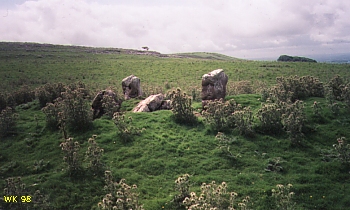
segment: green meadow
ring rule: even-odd
[[[125,178],[128,185],[136,184],[139,201],[146,210],[167,209],[186,209],[182,206],[177,206],[173,201],[178,192],[175,188],[175,179],[184,174],[190,174],[190,190],[200,194],[202,183],[227,183],[227,190],[237,192],[237,200],[242,200],[246,195],[250,197],[250,209],[284,209],[277,206],[271,192],[279,183],[285,186],[292,184],[293,200],[296,204],[293,209],[347,209],[350,205],[350,164],[339,162],[332,144],[338,144],[337,139],[343,137],[350,139],[350,110],[344,101],[338,101],[339,109],[337,114],[333,114],[325,97],[311,97],[304,99],[305,114],[307,119],[302,142],[296,145],[291,143],[286,132],[275,134],[266,134],[259,131],[258,111],[262,106],[261,89],[276,85],[276,77],[303,76],[309,75],[317,78],[325,84],[338,75],[346,81],[350,78],[350,64],[342,64],[252,61],[235,58],[214,53],[189,53],[161,56],[156,53],[122,49],[48,45],[25,43],[9,43],[1,42],[0,47],[0,89],[3,94],[10,94],[23,88],[33,90],[48,83],[63,83],[67,85],[81,81],[90,92],[89,101],[99,91],[113,86],[121,94],[121,80],[132,74],[140,78],[144,98],[153,93],[167,93],[173,89],[180,88],[193,98],[192,106],[199,114],[202,110],[200,96],[202,75],[216,69],[224,69],[229,78],[226,99],[233,99],[244,107],[250,107],[254,115],[253,126],[257,133],[251,137],[242,136],[236,128],[225,132],[226,136],[234,140],[230,145],[231,152],[235,154],[235,158],[224,156],[218,146],[217,133],[210,129],[202,116],[198,116],[198,123],[191,125],[175,122],[172,111],[164,110],[148,113],[131,113],[132,108],[142,99],[133,99],[123,102],[121,109],[127,117],[133,117],[132,125],[143,130],[141,134],[133,136],[133,140],[126,142],[117,134],[116,126],[111,119],[104,117],[94,120],[91,128],[86,131],[68,131],[68,135],[80,144],[78,155],[82,161],[89,146],[88,139],[95,135],[97,144],[104,150],[102,158],[106,170],[111,171],[115,181]],[[0,138],[0,199],[12,195],[5,194],[6,180],[11,177],[20,177],[25,186],[25,193],[17,196],[29,196],[42,202],[36,206],[30,202],[24,205],[18,197],[18,203],[6,203],[4,199],[0,200],[0,209],[97,209],[97,205],[106,194],[104,173],[93,173],[87,169],[87,163],[83,160],[81,172],[73,176],[67,173],[66,166],[63,160],[64,154],[60,146],[64,139],[60,130],[49,129],[46,125],[46,119],[37,99],[25,104],[17,104],[14,111],[18,116],[14,133]],[[315,115],[312,107],[315,101],[321,106],[321,120]],[[40,191],[41,201],[34,193]]]

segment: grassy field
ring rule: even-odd
[[[225,181],[228,186],[228,190],[237,192],[239,200],[246,196],[250,196],[253,209],[276,209],[271,191],[278,184],[293,184],[295,209],[347,209],[350,205],[350,168],[331,157],[325,156],[334,150],[332,145],[337,143],[336,139],[343,136],[350,140],[350,114],[347,108],[342,108],[339,115],[332,114],[325,98],[312,97],[304,100],[307,123],[304,140],[300,146],[291,145],[286,133],[275,135],[264,135],[258,132],[254,137],[248,138],[240,135],[237,130],[228,131],[227,136],[236,139],[231,146],[231,151],[239,156],[234,159],[223,156],[217,146],[216,133],[211,131],[200,116],[197,125],[185,125],[174,122],[171,111],[165,110],[149,113],[131,113],[130,111],[139,100],[135,99],[123,103],[122,110],[128,110],[125,115],[133,117],[133,125],[145,130],[131,142],[125,143],[117,134],[113,121],[103,117],[93,121],[93,127],[87,132],[69,132],[69,136],[80,143],[79,154],[83,157],[88,147],[88,140],[93,134],[97,135],[97,144],[104,149],[103,161],[112,172],[116,181],[125,177],[127,184],[137,184],[140,200],[146,210],[165,209],[178,209],[171,201],[178,192],[174,189],[176,178],[183,174],[190,174],[191,191],[199,192],[202,182],[209,183],[214,180],[218,183]],[[31,89],[50,83],[61,82],[67,84],[79,81],[84,82],[93,95],[97,91],[112,86],[121,91],[121,80],[132,73],[140,78],[145,95],[161,92],[165,93],[173,88],[179,87],[189,93],[195,93],[198,99],[203,74],[218,68],[224,69],[229,78],[228,97],[245,106],[250,106],[255,114],[261,106],[259,88],[276,84],[276,77],[296,75],[300,76],[309,75],[317,77],[325,83],[338,74],[343,78],[350,79],[350,64],[271,62],[249,61],[211,53],[191,53],[187,54],[162,56],[156,53],[119,49],[45,45],[17,43],[0,43],[0,90],[10,93],[26,85]],[[96,175],[86,170],[77,176],[69,176],[65,169],[62,150],[59,146],[63,139],[60,131],[53,131],[45,127],[45,115],[40,109],[38,100],[17,106],[16,111],[19,117],[14,135],[0,138],[0,189],[3,193],[6,178],[21,176],[31,197],[37,189],[46,197],[48,209],[95,209],[105,194],[103,173]],[[249,81],[253,89],[252,94],[235,94],[234,87],[240,81]],[[314,101],[319,102],[322,109],[323,122],[315,118],[312,108]],[[265,171],[271,160],[279,160],[284,171]],[[192,107],[201,112],[201,103],[196,99]],[[38,168],[36,162],[41,160],[42,164]],[[6,205],[1,199],[0,208]],[[260,124],[255,117],[255,127]],[[21,207],[12,204],[12,208]],[[341,107],[346,106],[340,102]]]

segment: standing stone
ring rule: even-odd
[[[202,104],[203,108],[206,105],[208,100],[223,99],[225,98],[226,94],[226,87],[228,80],[228,76],[225,74],[223,69],[216,69],[218,70],[214,70],[211,72],[202,76],[202,93],[201,91]]]
[[[93,119],[95,119],[101,117],[105,112],[105,110],[103,108],[103,97],[105,96],[109,96],[113,98],[116,103],[116,107],[117,106],[120,108],[122,102],[121,100],[117,100],[116,95],[112,90],[106,89],[108,90],[103,90],[98,92],[96,96],[94,98],[92,102],[93,115]]]
[[[139,78],[133,75],[130,75],[122,80],[122,87],[125,100],[127,100],[131,98],[135,98],[141,96],[142,94],[140,80]]]

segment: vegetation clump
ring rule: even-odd
[[[66,87],[64,92],[60,92],[61,96],[54,100],[54,103],[48,103],[42,110],[46,116],[47,127],[52,128],[58,128],[61,126],[67,126],[70,130],[81,131],[87,130],[91,127],[92,123],[92,112],[89,107],[88,102],[86,98],[86,90],[83,88],[74,88]]]
[[[187,96],[187,94],[182,92],[180,88],[179,88],[175,91],[174,89],[169,95],[169,97],[171,101],[172,111],[174,115],[175,121],[182,123],[186,123],[190,124],[194,123],[198,120],[197,119],[193,112],[194,110],[192,106],[192,100],[191,98]]]
[[[121,138],[124,143],[125,141],[125,143],[133,140],[134,135],[139,135],[143,130],[144,129],[140,129],[132,125],[132,117],[125,118],[127,117],[123,114],[118,112],[114,113],[114,114],[112,119],[117,128],[117,132],[118,134]]]
[[[221,100],[208,101],[207,105],[205,106],[202,114],[208,124],[212,130],[219,132],[223,132],[224,131],[235,127],[235,117],[233,113],[238,110],[238,106],[236,102],[232,99],[228,101],[224,102],[223,99],[219,99]]]
[[[86,161],[88,161],[88,168],[95,173],[95,174],[100,172],[104,169],[104,165],[101,159],[104,152],[104,149],[100,148],[97,143],[96,141],[97,135],[92,135],[92,137],[88,139],[88,142],[89,146],[86,152]]]
[[[344,164],[349,164],[350,162],[350,144],[348,144],[345,137],[342,137],[337,139],[338,144],[334,144],[333,146],[336,152],[336,158]]]
[[[277,61],[288,62],[310,62],[317,63],[317,61],[316,60],[304,57],[295,56],[281,55],[277,60]]]
[[[106,190],[107,194],[103,197],[102,202],[98,202],[98,209],[103,210],[130,210],[128,209],[137,210],[144,210],[143,206],[139,202],[138,193],[138,189],[136,183],[131,186],[127,185],[125,179],[121,179],[118,183],[113,180],[112,171],[105,171],[105,182],[106,184],[104,188]]]
[[[65,155],[63,158],[64,161],[67,165],[67,170],[69,174],[70,175],[74,175],[80,171],[81,171],[81,161],[79,157],[79,152],[80,146],[79,142],[75,141],[73,141],[73,138],[66,138],[60,145],[60,146]]]
[[[279,184],[277,186],[276,184],[276,189],[272,189],[272,197],[274,198],[275,202],[276,208],[282,210],[292,210],[296,209],[296,204],[293,200],[294,192],[291,192],[291,188],[294,186],[291,184],[289,184],[286,186]]]
[[[6,136],[15,132],[16,126],[16,122],[18,118],[18,115],[14,113],[14,111],[12,108],[8,107],[7,108],[1,111],[0,114],[0,137],[2,137]]]

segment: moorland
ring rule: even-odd
[[[1,111],[0,146],[0,209],[99,209],[98,204],[108,200],[109,193],[116,198],[117,191],[123,191],[120,202],[133,201],[143,205],[143,209],[186,209],[183,202],[192,190],[197,196],[201,194],[203,183],[209,184],[208,189],[224,189],[228,192],[236,192],[233,208],[240,209],[346,209],[350,206],[350,166],[350,147],[345,139],[350,139],[350,93],[349,88],[350,64],[262,61],[254,61],[235,58],[215,53],[187,53],[166,55],[150,51],[27,43],[12,43],[0,42],[0,107]],[[143,94],[141,98],[123,101],[120,111],[124,118],[104,116],[91,122],[86,129],[52,125],[48,116],[56,117],[45,112],[46,103],[42,103],[41,93],[51,94],[61,86],[73,103],[82,96],[81,108],[89,110],[93,97],[99,91],[110,87],[122,96],[121,80],[132,74],[140,78]],[[237,117],[223,121],[234,120],[232,125],[214,126],[209,114],[203,111],[200,96],[202,75],[215,69],[223,69],[229,77],[226,100],[235,104],[233,109],[237,110]],[[190,107],[196,118],[195,122],[175,121],[175,111],[165,110],[148,113],[131,113],[132,109],[137,103],[151,94],[160,93],[167,94],[181,89],[179,96],[190,100]],[[212,192],[206,195],[205,201],[214,205],[228,206],[230,194],[223,193],[222,198]],[[275,124],[263,123],[263,111],[272,119],[278,119]],[[17,202],[6,202],[7,196],[18,196]],[[282,110],[279,116],[272,114]],[[80,95],[80,90],[84,90],[84,96]],[[46,102],[54,102],[52,97]],[[136,132],[128,132],[125,128]]]

